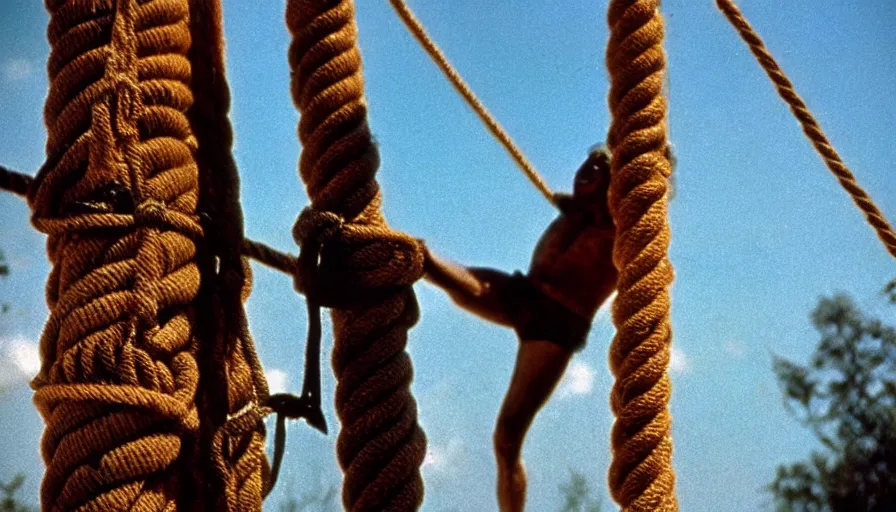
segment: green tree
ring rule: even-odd
[[[784,396],[785,405],[798,421],[810,429],[824,447],[812,453],[808,460],[778,467],[776,478],[769,487],[778,511],[833,512],[873,512],[896,511],[896,329],[861,311],[850,297],[842,295],[822,299],[810,316],[822,339],[807,365],[801,365],[776,356],[774,369]],[[896,306],[896,279],[883,290],[890,304]]]
[[[600,512],[602,509],[602,499],[598,496],[594,497],[586,477],[581,473],[574,470],[570,470],[570,480],[565,484],[561,484],[559,488],[565,500],[563,507],[560,512]]]
[[[318,488],[303,494],[301,498],[292,497],[280,505],[280,512],[326,512],[339,510],[337,503],[337,499],[339,492],[337,485],[333,485],[325,489]]]
[[[8,483],[4,483],[0,482],[0,495],[3,495],[0,499],[0,512],[32,512],[36,509],[25,505],[15,496],[20,488],[23,484],[25,479],[24,475],[18,474]]]

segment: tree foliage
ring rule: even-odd
[[[775,357],[774,369],[784,395],[785,405],[798,421],[810,429],[824,447],[812,453],[808,460],[778,467],[776,478],[769,487],[778,511],[833,512],[873,512],[896,511],[896,328],[861,311],[847,295],[822,298],[810,317],[822,339],[806,366]],[[883,290],[890,303],[896,306],[896,279]]]
[[[600,497],[592,496],[592,492],[589,483],[584,475],[574,470],[570,470],[570,480],[565,484],[561,484],[559,488],[565,500],[564,505],[560,512],[601,512],[602,508],[602,501]]]
[[[340,493],[337,485],[333,485],[325,489],[317,488],[303,494],[301,498],[292,497],[280,505],[280,512],[327,512],[340,510],[336,500]]]
[[[15,496],[25,481],[24,475],[18,474],[7,483],[0,482],[0,508],[0,512],[34,512],[36,509],[25,505]]]

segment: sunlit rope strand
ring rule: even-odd
[[[425,50],[442,71],[454,87],[473,109],[492,134],[505,148],[520,168],[539,191],[548,201],[555,205],[555,196],[533,165],[526,157],[510,136],[479,99],[427,33],[422,24],[403,0],[389,0],[400,18]]]
[[[673,278],[673,270],[667,256],[670,235],[667,204],[671,166],[667,156],[666,99],[662,93],[665,80],[664,24],[657,0],[612,0],[608,10],[609,40],[606,52],[606,62],[610,77],[609,105],[613,117],[608,138],[613,155],[609,203],[616,226],[613,260],[619,271],[618,294],[611,308],[617,332],[610,347],[610,366],[615,378],[611,394],[611,407],[616,418],[611,433],[613,456],[609,471],[609,485],[613,499],[621,506],[623,512],[674,511],[678,508],[674,490],[675,475],[672,465],[671,417],[668,406],[671,390],[668,368],[672,339],[669,287]]]
[[[858,184],[853,174],[844,163],[823,132],[819,124],[804,102],[796,92],[793,85],[767,49],[762,40],[737,7],[731,0],[717,0],[718,7],[738,32],[774,84],[780,96],[789,106],[794,115],[800,123],[806,135],[827,166],[858,207],[864,214],[867,221],[872,227],[890,254],[896,259],[896,233],[888,222],[883,214],[863,188]]]

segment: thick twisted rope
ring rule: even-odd
[[[195,214],[197,194],[195,142],[185,113],[192,103],[187,0],[130,0],[85,2],[48,0],[50,53],[48,68],[51,87],[45,105],[48,160],[29,192],[33,226],[48,235],[48,253],[53,267],[46,287],[50,316],[41,338],[42,368],[33,382],[34,399],[47,425],[40,448],[47,467],[40,491],[43,510],[169,510],[195,503],[183,469],[197,456],[198,420],[195,398],[198,382],[195,314],[192,305],[200,287],[195,241],[203,235]]]
[[[670,382],[667,370],[672,339],[669,288],[674,272],[667,256],[670,232],[667,216],[668,179],[671,167],[666,155],[666,101],[662,94],[665,73],[664,24],[659,9],[660,0],[615,0],[610,3],[608,17],[610,32],[606,60],[611,80],[609,103],[612,115],[609,142],[613,155],[610,191],[610,206],[616,225],[616,238],[613,257],[619,271],[618,294],[611,309],[617,330],[610,352],[610,366],[616,378],[611,394],[611,407],[617,418],[612,430],[613,459],[609,470],[609,483],[613,498],[628,512],[677,510],[672,464],[671,417],[669,413]]]
[[[533,165],[515,143],[512,138],[478,98],[462,77],[454,68],[441,50],[427,33],[423,25],[403,0],[390,0],[390,2],[407,28],[448,79],[455,89],[467,102],[490,132],[504,147],[530,181],[549,202],[556,206],[556,200],[555,196]]]
[[[268,411],[263,405],[268,397],[267,383],[250,334],[243,302],[252,286],[248,265],[244,263],[241,250],[244,241],[242,209],[239,200],[239,177],[232,153],[233,133],[229,119],[230,95],[225,74],[223,24],[220,0],[191,0],[190,25],[194,43],[190,52],[195,99],[188,115],[198,143],[196,158],[199,168],[199,208],[207,217],[205,250],[200,254],[200,268],[203,274],[202,307],[203,343],[200,351],[202,430],[203,464],[197,466],[199,481],[211,482],[206,506],[209,510],[248,511],[261,510],[263,497],[268,489],[264,418]]]
[[[415,239],[390,231],[380,211],[380,197],[375,177],[380,158],[368,127],[353,1],[288,0],[285,20],[294,38],[288,51],[292,74],[291,92],[301,115],[298,132],[303,145],[299,168],[312,202],[312,211],[296,226],[296,240],[321,246],[317,283],[305,292],[308,300],[319,301],[316,292],[335,296],[341,308],[332,310],[335,338],[332,362],[337,379],[336,408],[342,426],[337,443],[337,458],[344,471],[343,504],[349,512],[417,510],[422,500],[423,488],[419,469],[425,454],[425,437],[417,422],[416,403],[410,391],[412,364],[405,350],[408,329],[418,320],[418,308],[411,284],[422,275],[423,252]],[[345,220],[338,229],[325,229],[326,217],[334,216]],[[308,224],[321,224],[322,230]]]
[[[863,188],[858,184],[856,178],[842,160],[822,130],[819,124],[795,90],[793,85],[768,50],[760,37],[731,0],[717,0],[718,7],[738,32],[773,83],[781,98],[786,102],[801,125],[804,132],[829,169],[865,216],[867,221],[875,231],[889,253],[896,258],[896,234],[883,214]]]
[[[253,259],[282,273],[294,275],[296,271],[297,257],[293,255],[277,250],[263,243],[249,239],[243,239],[241,253],[248,258]],[[27,196],[29,190],[35,179],[24,173],[0,165],[0,189],[23,197]],[[303,288],[299,284],[299,289]]]
[[[242,248],[242,253],[246,256],[283,273],[292,274],[296,274],[297,258],[290,254],[274,249],[267,245],[253,240],[246,239],[243,243]]]
[[[21,196],[26,196],[33,180],[31,177],[25,174],[0,166],[0,190],[8,191]]]

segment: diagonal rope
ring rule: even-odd
[[[556,205],[555,196],[533,165],[526,157],[510,136],[479,99],[457,71],[453,67],[445,55],[427,33],[421,23],[403,0],[389,0],[408,29],[442,71],[456,90],[467,102],[492,134],[505,148],[520,168],[533,184],[549,202]]]
[[[34,178],[20,172],[0,166],[0,190],[7,191],[23,197],[27,195]]]
[[[609,472],[611,494],[624,512],[677,511],[677,503],[674,491],[675,476],[672,465],[671,417],[668,406],[671,390],[668,368],[672,338],[669,287],[673,278],[673,270],[667,256],[670,234],[667,206],[671,168],[667,151],[666,99],[663,95],[666,61],[663,45],[664,29],[659,0],[612,0],[609,5],[608,22],[610,29],[606,60],[611,82],[609,101],[612,119],[608,140],[613,154],[609,204],[616,226],[613,256],[619,275],[612,313],[617,332],[610,347],[610,366],[616,378],[611,393],[611,407],[616,417],[611,434],[613,457]]]
[[[855,177],[839,156],[805,103],[796,92],[793,85],[768,50],[760,37],[731,0],[717,0],[718,7],[738,32],[771,80],[780,96],[789,106],[794,115],[800,123],[804,132],[829,169],[865,216],[867,221],[875,231],[889,253],[896,258],[896,234],[885,217],[867,193],[858,183]]]

